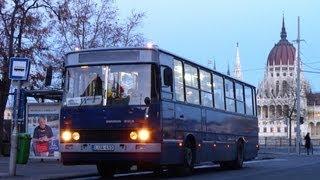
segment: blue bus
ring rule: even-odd
[[[60,126],[61,140],[61,157],[64,165],[85,164],[95,164],[100,174],[104,177],[112,176],[116,173],[128,170],[137,170],[152,169],[158,172],[165,168],[184,174],[190,174],[195,166],[205,162],[219,163],[222,168],[240,169],[244,161],[256,158],[258,150],[258,127],[256,107],[256,87],[228,76],[156,47],[150,48],[129,48],[93,49],[77,51],[66,54],[65,63],[65,86]]]

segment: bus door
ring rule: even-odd
[[[174,111],[174,104],[172,100],[173,100],[173,57],[163,53],[160,53],[161,75],[161,100],[162,118],[161,123],[163,134],[163,138],[166,139],[175,139],[175,133],[174,128],[175,130]]]

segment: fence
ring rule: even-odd
[[[291,145],[290,147],[289,139],[286,137],[260,137],[259,140],[260,152],[268,152],[287,153],[295,153],[296,151],[296,140],[295,138],[291,139]],[[312,139],[311,142],[311,147],[310,152],[312,155],[315,150],[315,153],[320,153],[320,139]],[[299,153],[303,154],[307,153],[307,152],[304,146],[305,142],[302,138],[302,141],[299,149]]]
[[[271,147],[276,146],[276,147],[289,146],[289,138],[285,137],[260,137],[259,139],[259,143],[260,147],[264,147],[263,146],[267,147]],[[311,139],[311,142],[313,146],[320,146],[320,139]],[[297,139],[293,138],[291,140],[291,146],[296,146],[296,140]],[[302,139],[301,145],[304,145],[305,141]]]

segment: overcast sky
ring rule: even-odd
[[[271,0],[265,1],[251,0],[159,0],[115,0],[116,4],[120,11],[122,17],[127,16],[133,8],[146,13],[143,25],[140,29],[147,39],[156,43],[160,48],[168,50],[183,57],[188,58],[202,65],[207,65],[208,59],[215,59],[218,71],[226,73],[228,61],[232,72],[235,60],[236,50],[236,42],[239,42],[241,63],[245,81],[250,83],[256,85],[262,80],[268,55],[274,44],[280,40],[280,35],[282,20],[282,15],[284,14],[288,40],[293,42],[297,37],[297,17],[300,16],[301,22],[301,36],[306,42],[301,44],[301,60],[309,66],[304,66],[305,70],[320,72],[320,10],[320,1],[314,0]],[[304,73],[306,77],[311,83],[313,91],[320,91],[320,74],[316,74]]]

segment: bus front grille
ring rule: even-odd
[[[120,141],[125,142],[129,142],[131,141],[129,137],[129,135],[131,131],[129,130],[76,130],[78,131],[80,135],[80,139],[79,142],[118,142]]]

